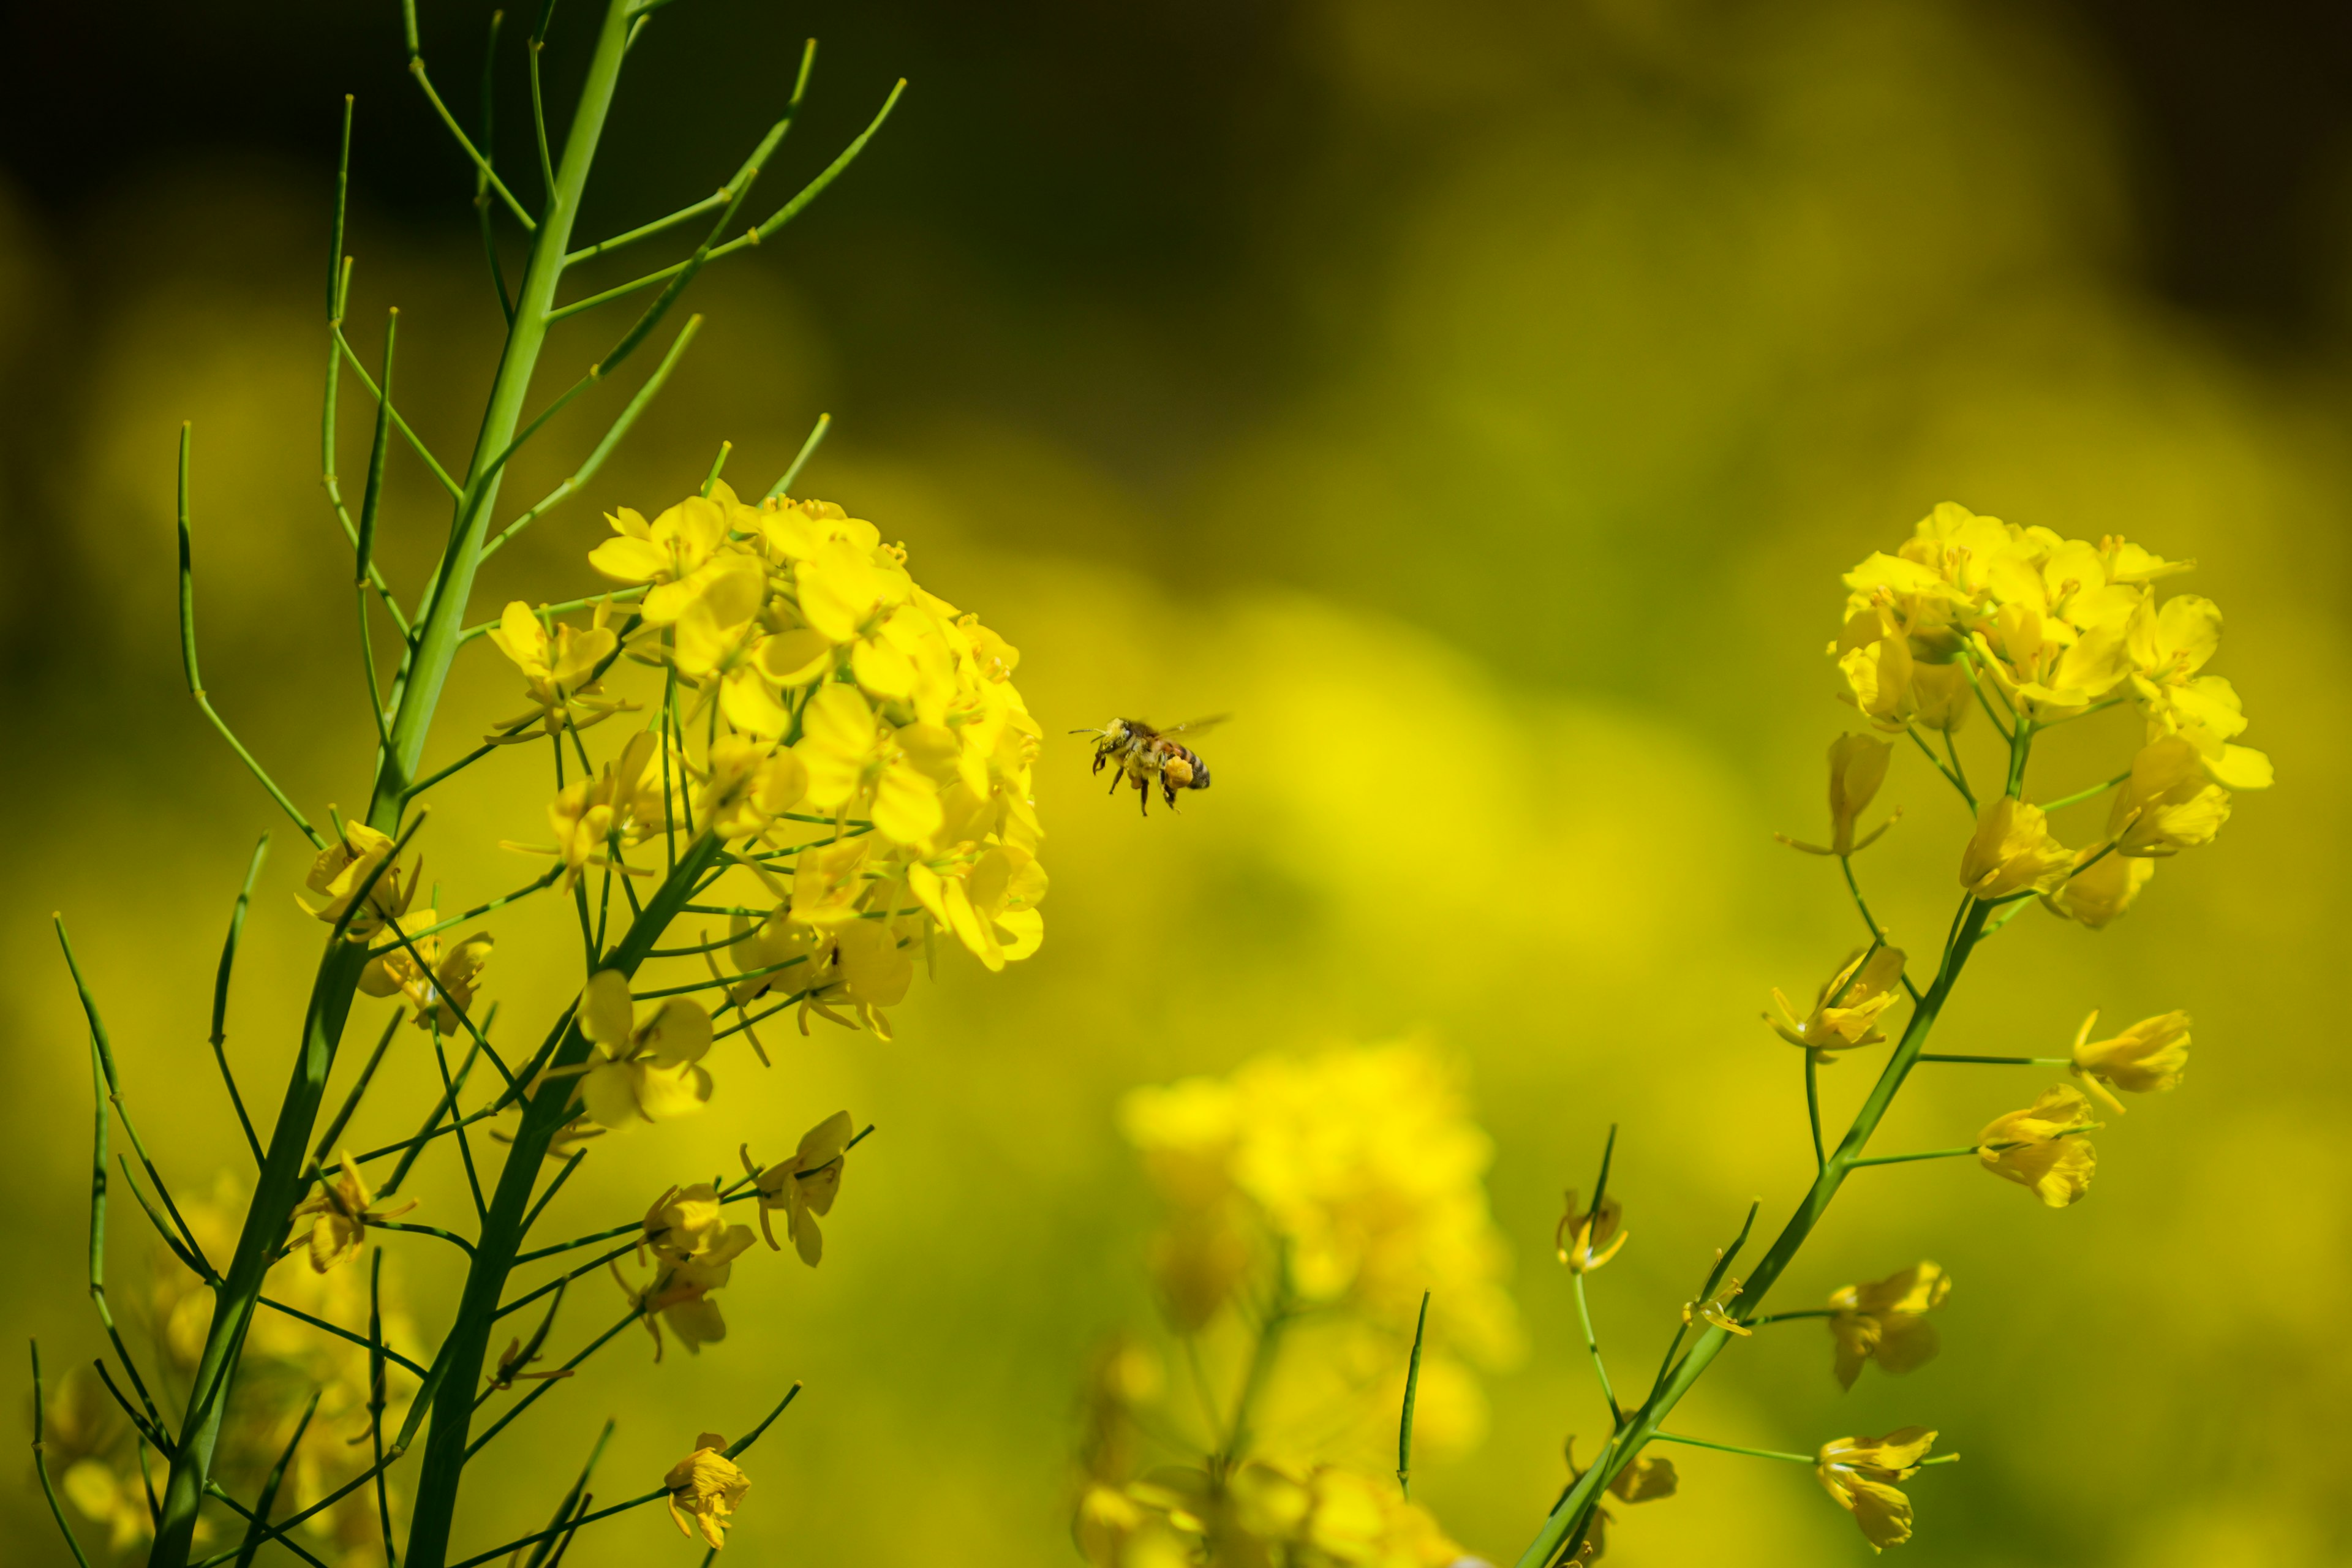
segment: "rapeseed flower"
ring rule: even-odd
[[[2078,868],[2054,889],[2041,895],[2045,908],[2092,929],[2100,929],[2129,908],[2157,869],[2154,859],[2087,850],[2077,857]]]
[[[443,956],[439,936],[428,935],[404,942],[396,936],[399,926],[428,927],[434,923],[434,912],[428,909],[392,922],[393,929],[376,947],[377,955],[361,974],[360,989],[374,996],[403,995],[415,1008],[415,1024],[420,1029],[436,1028],[444,1034],[454,1034],[460,1025],[460,1015],[469,1011],[479,979],[496,944],[488,932],[478,932],[457,942]]]
[[[1580,1212],[1575,1191],[1568,1192],[1565,1213],[1556,1230],[1555,1242],[1559,1261],[1578,1274],[1588,1273],[1610,1262],[1630,1237],[1630,1232],[1621,1227],[1622,1205],[1614,1197],[1605,1197],[1596,1210]]]
[[[1835,1343],[1834,1373],[1843,1386],[1850,1390],[1866,1362],[1875,1360],[1888,1373],[1906,1373],[1933,1358],[1939,1346],[1938,1335],[1924,1315],[1944,1302],[1951,1287],[1948,1276],[1934,1262],[1920,1262],[1877,1281],[1843,1287],[1830,1296],[1828,1325]]]
[[[619,649],[619,637],[609,626],[612,600],[599,599],[587,631],[557,622],[551,633],[525,602],[509,602],[488,637],[522,672],[533,709],[500,723],[488,740],[496,744],[514,743],[534,738],[536,733],[559,734],[566,728],[584,729],[635,705],[602,695],[598,672]],[[536,732],[529,727],[535,715],[540,721]]]
[[[719,1434],[699,1434],[695,1449],[669,1470],[665,1478],[668,1512],[680,1530],[690,1538],[697,1534],[713,1550],[723,1549],[731,1517],[749,1491],[751,1481],[725,1454],[726,1443]]]
[[[385,862],[394,851],[393,837],[362,822],[342,823],[338,838],[319,852],[306,879],[306,887],[325,900],[315,906],[298,896],[297,902],[315,918],[331,924],[347,921],[346,933],[352,941],[372,937],[383,920],[405,914],[421,881],[422,857],[406,870]],[[364,906],[354,910],[362,888],[367,889]]]
[[[2117,1036],[2095,1042],[2089,1038],[2100,1014],[2095,1009],[2084,1020],[2072,1047],[2073,1070],[2099,1100],[2119,1115],[2126,1111],[2115,1090],[2137,1093],[2167,1091],[2178,1086],[2185,1071],[2190,1039],[2190,1015],[2178,1010],[2137,1021]]]
[[[2230,792],[2209,780],[2195,744],[2180,734],[2168,734],[2152,741],[2135,756],[2128,777],[2116,794],[2106,831],[2118,855],[2135,858],[2166,857],[2210,841],[2230,816]]]
[[[771,1211],[783,1210],[788,1235],[803,1262],[813,1268],[822,1260],[823,1240],[817,1219],[830,1212],[839,1192],[854,1123],[848,1112],[843,1110],[804,1132],[792,1157],[763,1168],[753,1162],[745,1144],[738,1151],[747,1173],[752,1177],[758,1189],[761,1230],[772,1250],[782,1250],[771,1226]]]
[[[2100,1125],[2090,1120],[2090,1103],[2079,1090],[2063,1083],[2045,1091],[2032,1107],[1999,1117],[1983,1130],[1977,1150],[1984,1168],[2034,1193],[2047,1207],[2069,1207],[2087,1192],[2095,1166],[2095,1151],[2082,1132]]]
[[[1426,1281],[1445,1280],[1442,1307],[1448,1333],[1490,1363],[1513,1352],[1518,1333],[1516,1314],[1502,1284],[1504,1248],[1489,1217],[1482,1177],[1493,1152],[1487,1137],[1469,1121],[1453,1075],[1414,1046],[1394,1045],[1253,1058],[1224,1079],[1199,1079],[1131,1091],[1121,1105],[1121,1123],[1171,1209],[1173,1233],[1192,1226],[1212,1236],[1228,1223],[1256,1231],[1286,1258],[1291,1288],[1303,1304],[1341,1306],[1409,1337]]]
[[[1898,999],[1906,956],[1901,950],[1882,945],[1856,952],[1821,989],[1813,1009],[1801,1020],[1784,994],[1776,987],[1771,993],[1783,1016],[1778,1021],[1765,1014],[1766,1022],[1786,1041],[1809,1050],[1818,1063],[1834,1062],[1833,1053],[1883,1042],[1886,1037],[1877,1026],[1882,1016]]]
[[[754,1238],[749,1226],[727,1224],[716,1185],[704,1183],[683,1188],[673,1185],[650,1205],[644,1218],[638,1248],[639,1261],[644,1263],[648,1247],[656,1258],[681,1264],[716,1265],[729,1262],[750,1247]]]
[[[1818,1452],[1816,1476],[1832,1499],[1853,1515],[1874,1552],[1907,1542],[1913,1534],[1911,1504],[1906,1495],[1894,1484],[1915,1475],[1926,1459],[1937,1434],[1932,1430],[1911,1426],[1877,1438],[1843,1437],[1824,1444]]]
[[[1875,795],[1884,780],[1892,751],[1891,744],[1865,735],[1845,734],[1832,743],[1829,752],[1829,803],[1832,832],[1830,845],[1822,847],[1781,835],[1780,841],[1806,853],[1844,858],[1870,846],[1894,824],[1895,816],[1857,840],[1854,834],[1856,818]]]
[[[1182,1563],[1258,1564],[1286,1568],[1444,1568],[1464,1560],[1463,1549],[1448,1538],[1427,1510],[1401,1498],[1391,1485],[1339,1468],[1252,1459],[1222,1479],[1201,1468],[1168,1467],[1119,1489],[1097,1482],[1081,1500],[1075,1533],[1088,1561],[1103,1568],[1174,1568]]]
[[[617,1263],[607,1263],[610,1272],[655,1342],[656,1363],[664,1358],[665,1343],[661,1330],[665,1324],[690,1353],[698,1354],[702,1344],[723,1341],[728,1331],[724,1317],[712,1293],[727,1285],[731,1273],[731,1258],[717,1261],[659,1262],[651,1281],[642,1288],[634,1285],[621,1273]]]
[[[599,970],[583,989],[578,1014],[579,1027],[593,1047],[587,1061],[574,1070],[583,1074],[580,1098],[589,1117],[607,1129],[672,1119],[699,1110],[711,1095],[712,1080],[699,1061],[711,1047],[714,1033],[708,1011],[689,996],[669,996],[640,1022],[626,979],[615,970]]]
[[[1989,802],[1979,815],[1977,828],[1964,852],[1958,878],[1964,889],[1979,900],[1991,900],[2024,891],[2054,891],[2074,862],[2074,853],[2061,845],[2048,830],[2044,813],[2038,807],[2009,795]]]
[[[376,1198],[347,1152],[338,1156],[339,1175],[331,1180],[323,1175],[293,1211],[292,1220],[312,1219],[307,1248],[313,1271],[323,1275],[353,1257],[364,1244],[366,1228],[417,1208],[417,1199],[382,1213],[375,1210]]]

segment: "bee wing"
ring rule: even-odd
[[[1228,721],[1234,716],[1230,713],[1222,713],[1215,715],[1192,720],[1160,731],[1162,735],[1172,736],[1181,734],[1197,736]]]

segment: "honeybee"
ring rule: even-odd
[[[1098,775],[1108,764],[1114,770],[1111,792],[1115,795],[1122,782],[1131,783],[1138,792],[1140,808],[1146,816],[1151,786],[1156,780],[1170,808],[1174,809],[1178,789],[1204,790],[1211,784],[1211,771],[1201,756],[1173,737],[1182,734],[1198,735],[1231,716],[1218,715],[1160,730],[1141,721],[1117,718],[1098,729],[1078,729],[1070,732],[1097,737],[1092,771]]]

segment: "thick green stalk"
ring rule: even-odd
[[[437,1359],[448,1372],[434,1404],[408,1543],[407,1568],[443,1568],[447,1557],[450,1528],[470,1438],[470,1423],[488,1344],[509,1274],[519,1256],[546,1152],[559,1129],[575,1114],[576,1075],[548,1078],[528,1100],[482,1226],[454,1324]],[[720,845],[707,833],[687,849],[617,945],[598,966],[633,974],[687,902],[698,879],[719,861]],[[572,1067],[585,1058],[589,1047],[574,1018],[566,1018],[545,1054],[551,1068]]]
[[[567,138],[553,192],[533,240],[516,300],[515,314],[475,447],[467,478],[417,634],[413,676],[393,730],[394,744],[379,773],[369,821],[388,830],[381,816],[395,816],[422,752],[437,700],[456,653],[488,523],[504,474],[501,461],[520,425],[532,376],[549,329],[550,310],[561,278],[563,258],[618,79],[632,0],[611,0]]]
[[[380,761],[367,820],[382,831],[395,832],[456,651],[506,455],[520,418],[547,330],[562,264],[618,79],[632,0],[610,0],[546,213],[535,232],[516,309],[446,548],[412,646],[411,672]],[[347,942],[339,929],[320,965],[306,1017],[303,1038],[231,1268],[219,1292],[166,1488],[149,1568],[184,1568],[235,1369],[263,1279],[287,1231],[303,1180],[305,1158],[332,1062],[367,954],[364,943]]]

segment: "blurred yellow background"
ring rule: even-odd
[[[1647,1374],[1677,1310],[1752,1195],[1776,1226],[1809,1172],[1797,1054],[1756,1019],[1770,988],[1812,986],[1849,948],[1855,919],[1829,865],[1780,848],[1773,830],[1820,835],[1821,751],[1851,720],[1822,647],[1835,634],[1840,574],[1937,500],[2202,564],[2188,583],[2230,618],[2217,667],[2279,766],[2228,826],[2103,933],[2028,913],[1979,958],[1937,1048],[2050,1054],[2086,1013],[2196,1015],[2197,1057],[2181,1092],[2137,1105],[2102,1137],[2098,1184],[2081,1206],[2048,1213],[1958,1162],[1864,1173],[1774,1300],[1782,1308],[1932,1257],[1953,1273],[1941,1360],[1839,1395],[1822,1335],[1793,1324],[1727,1353],[1675,1426],[1769,1448],[1919,1422],[1967,1457],[1913,1485],[1919,1563],[2179,1567],[2333,1563],[2352,1553],[2341,1504],[2352,1111],[2330,977],[2345,957],[2345,360],[2256,350],[2162,301],[2141,280],[2114,88],[2074,35],[2024,9],[1801,0],[1773,5],[1339,3],[1282,13],[1296,100],[1201,157],[1244,178],[1254,139],[1283,149],[1229,216],[1238,261],[1200,238],[1122,289],[1094,286],[1088,246],[1141,195],[1115,145],[1037,216],[1023,168],[956,166],[953,116],[924,118],[924,76],[987,79],[1028,42],[924,36],[905,140],[781,243],[712,270],[693,306],[711,321],[664,397],[580,502],[552,514],[495,563],[478,600],[584,594],[601,508],[652,509],[692,489],[722,437],[731,477],[764,489],[821,409],[843,421],[798,488],[877,521],[928,587],[979,612],[1024,652],[1018,680],[1052,738],[1038,769],[1053,879],[1042,952],[1000,977],[945,952],[885,1041],[821,1026],[724,1064],[701,1118],[635,1134],[626,1162],[592,1157],[551,1223],[567,1231],[631,1219],[652,1192],[846,1108],[879,1125],[855,1157],[822,1270],[750,1258],[726,1297],[732,1333],[656,1367],[633,1336],[503,1438],[461,1538],[484,1545],[538,1526],[605,1413],[618,1417],[608,1496],[649,1486],[698,1430],[746,1427],[794,1377],[809,1393],[747,1462],[754,1489],[732,1561],[994,1563],[1075,1561],[1066,1543],[1076,1397],[1096,1347],[1149,1320],[1141,1274],[1153,1206],[1112,1107],[1129,1086],[1222,1068],[1267,1048],[1413,1036],[1462,1069],[1496,1151],[1491,1180],[1529,1352],[1490,1384],[1491,1432],[1415,1493],[1470,1547],[1507,1562],[1563,1480],[1559,1445],[1606,1429],[1549,1252],[1561,1187],[1585,1187],[1607,1127],[1633,1241],[1594,1292],[1622,1384]],[[129,1093],[160,1162],[191,1192],[244,1159],[203,1044],[218,942],[258,832],[277,835],[239,970],[229,1048],[249,1096],[274,1104],[319,929],[292,906],[307,856],[179,691],[173,622],[173,437],[194,420],[198,609],[208,686],[224,712],[313,816],[366,787],[369,727],[358,706],[346,555],[316,490],[325,197],[318,169],[203,149],[130,166],[68,221],[28,197],[0,198],[0,334],[18,431],[7,447],[1,1326],[57,1365],[100,1344],[79,1284],[88,1134],[86,1058],[47,921],[62,910],[109,1015]],[[495,316],[455,169],[431,222],[361,182],[354,320],[403,310],[401,384],[425,438],[462,459],[494,353]],[[824,16],[705,16],[650,34],[649,81],[615,131],[625,227],[704,187],[712,119],[770,109],[793,31]],[[1612,1562],[1859,1562],[1865,1546],[1798,1468],[1686,1452],[1681,1496],[1621,1521]],[[1878,911],[1916,948],[1945,918],[1965,820],[1916,755],[1898,754],[1885,796],[1903,824],[1860,862]],[[428,857],[451,901],[487,897],[532,874],[496,840],[541,837],[543,766],[500,757],[447,793]],[[1202,747],[1216,787],[1150,822],[1097,789],[1064,730],[1232,710]],[[1942,1068],[1916,1079],[1880,1146],[1964,1142],[2047,1081],[2028,1070]],[[532,1036],[577,980],[558,908],[499,921],[488,994]],[[1134,45],[1074,14],[1045,50],[1076,65],[1003,111],[1081,144],[1108,89],[1087,47]],[[902,68],[878,26],[818,89],[833,118],[798,147],[803,174]],[[413,584],[446,524],[429,478],[395,467],[380,553]],[[435,757],[516,706],[513,671],[485,643],[461,660]],[[442,159],[387,69],[362,97],[362,167]],[[568,473],[623,395],[560,419],[517,465],[508,512]],[[582,1541],[576,1565],[684,1557],[650,1510]],[[28,1484],[0,1489],[11,1561],[65,1562]],[[446,1321],[453,1279],[422,1241],[398,1251],[411,1314]],[[1014,277],[990,223],[1066,226],[1052,267]],[[413,1127],[430,1063],[397,1058],[372,1143]],[[478,17],[433,17],[444,82],[471,82]],[[453,1162],[415,1189],[443,1224],[468,1202]],[[938,155],[973,184],[910,185],[886,163]],[[541,387],[621,324],[566,329]],[[142,1221],[119,1205],[117,1278],[143,1266]],[[365,412],[347,383],[343,471],[363,467]],[[1833,1115],[1858,1098],[1869,1067],[1825,1077]],[[573,1331],[617,1305],[583,1280]]]

